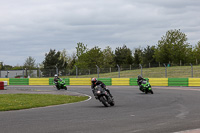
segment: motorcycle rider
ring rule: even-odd
[[[101,87],[107,91],[111,98],[113,98],[113,96],[111,94],[109,89],[105,87],[107,86],[101,81],[97,80],[97,78],[92,78],[91,81],[92,83],[91,88],[94,95],[94,90],[95,86],[100,85],[101,85]],[[95,96],[95,98],[96,98],[96,97]]]
[[[56,86],[58,86],[58,82],[60,79],[56,73],[54,76],[54,82]]]
[[[139,85],[139,89],[143,92],[144,92],[144,89],[142,87],[142,85],[141,85],[144,78],[140,75],[138,75],[137,84]]]

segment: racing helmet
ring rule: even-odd
[[[140,75],[138,75],[138,79],[142,79],[142,76]]]
[[[92,78],[91,81],[94,85],[97,81],[97,78]]]
[[[56,74],[53,76],[56,78],[59,76]]]

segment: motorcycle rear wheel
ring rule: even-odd
[[[115,104],[114,100],[109,104],[112,106],[116,105]]]
[[[59,90],[61,89],[57,86],[56,85],[57,90]]]

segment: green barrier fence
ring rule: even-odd
[[[10,78],[9,81],[9,85],[29,85],[29,79],[25,78]]]
[[[5,78],[4,78],[0,78],[0,82],[1,80],[2,79],[2,81],[9,81],[8,82],[9,84],[7,85],[30,85],[30,81],[29,80],[31,79],[27,78],[8,78],[5,80]],[[190,86],[189,83],[189,78],[168,78],[168,86]],[[98,80],[102,81],[104,83],[109,86],[113,85],[112,84],[112,78],[98,78]],[[129,81],[129,85],[132,86],[137,86],[137,78],[130,78]],[[73,85],[71,84],[70,83],[70,78],[63,78],[65,81],[67,86],[68,85]],[[53,79],[55,78],[49,78],[49,85],[53,85]],[[199,81],[198,78],[192,78],[192,80],[194,80],[199,83]],[[154,79],[156,83],[158,82],[159,84],[160,80],[156,81],[156,79]],[[149,78],[144,78],[147,79]],[[152,77],[151,79],[153,79]],[[198,81],[196,81],[197,79]],[[154,86],[156,86],[155,84]],[[197,86],[199,86],[198,84]],[[39,78],[38,79],[39,81]]]
[[[168,86],[188,86],[188,78],[168,78]]]
[[[53,85],[53,82],[54,78],[49,78],[49,85]]]
[[[137,78],[130,78],[130,86],[137,86],[138,85],[137,82]]]
[[[98,78],[98,80],[102,81],[105,85],[110,86],[112,85],[112,79],[110,78]]]

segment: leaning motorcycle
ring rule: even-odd
[[[102,104],[106,107],[108,107],[110,104],[110,106],[114,106],[115,104],[114,100],[109,94],[106,90],[99,85],[98,85],[96,86],[95,86],[94,90],[94,94],[95,98],[99,100],[101,103],[102,101]]]
[[[57,89],[58,90],[63,89],[67,90],[67,87],[64,80],[63,79],[59,79],[61,80],[58,80],[58,82],[53,82],[53,83]]]
[[[149,80],[143,79],[143,81],[142,81],[140,90],[143,92],[145,92],[145,94],[149,93],[153,94],[153,91],[149,82]]]

